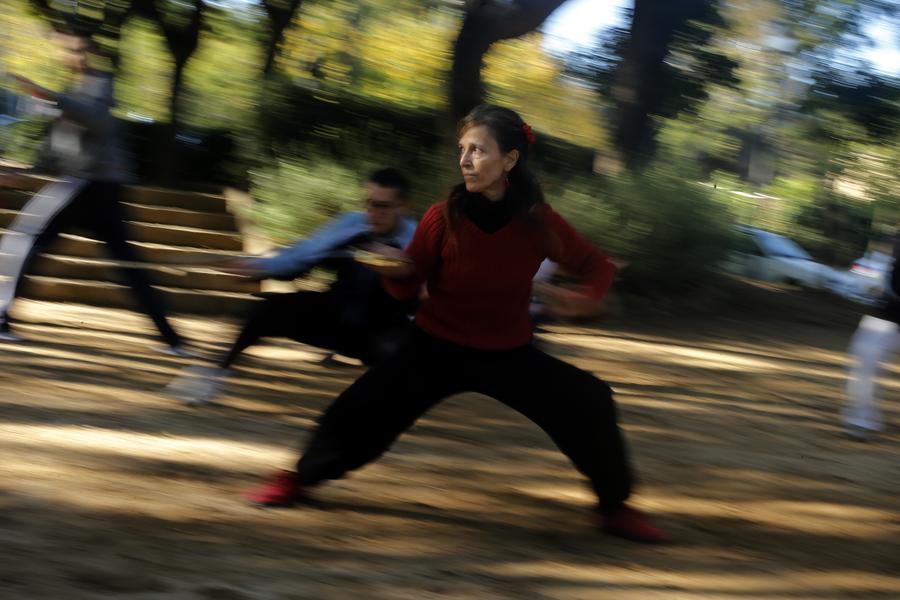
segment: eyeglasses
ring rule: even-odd
[[[393,202],[367,200],[365,204],[367,209],[370,210],[384,211],[394,209],[400,206],[399,203]]]

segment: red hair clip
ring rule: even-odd
[[[527,141],[529,145],[534,145],[536,142],[536,138],[530,125],[524,122],[522,126],[522,130],[526,137]]]

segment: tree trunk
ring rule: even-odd
[[[459,33],[453,48],[453,61],[449,84],[449,93],[452,116],[457,120],[483,101],[485,93],[481,75],[484,57],[491,45],[497,41],[519,37],[537,29],[555,9],[566,0],[518,0],[514,2],[500,2],[496,0],[483,0],[475,2],[470,2]]]
[[[628,39],[622,54],[622,59],[615,72],[611,95],[615,108],[613,122],[613,140],[628,167],[635,168],[643,158],[652,154],[654,136],[653,115],[658,111],[665,96],[662,86],[666,85],[665,59],[677,30],[691,20],[702,17],[714,8],[714,0],[635,0],[633,15]]]
[[[165,19],[156,4],[157,0],[145,5],[151,17],[162,29],[166,43],[175,63],[169,102],[170,124],[164,140],[161,145],[162,152],[155,177],[169,184],[174,180],[174,167],[176,155],[176,137],[182,122],[180,101],[183,85],[183,76],[185,67],[198,45],[203,13],[205,3],[201,0],[194,0],[192,10],[186,19],[171,23]]]
[[[493,42],[480,29],[470,23],[473,19],[471,14],[466,16],[463,26],[453,48],[453,60],[450,78],[450,88],[451,108],[454,119],[459,119],[475,106],[481,103],[485,95],[485,91],[481,75],[484,57]]]
[[[181,116],[180,97],[183,86],[183,74],[187,63],[186,59],[181,60],[177,60],[173,73],[171,91],[169,102],[170,123],[176,133],[180,129],[181,123]]]
[[[264,66],[264,76],[269,78],[274,68],[275,61],[279,53],[279,47],[283,40],[285,30],[289,26],[301,4],[302,0],[283,0],[279,2],[267,0],[263,3],[270,22],[269,36],[266,41],[266,52]]]

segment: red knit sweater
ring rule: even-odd
[[[384,278],[385,288],[398,299],[409,299],[417,296],[424,281],[429,294],[416,315],[416,325],[431,335],[463,346],[486,350],[507,350],[528,344],[532,336],[529,311],[533,278],[542,261],[548,257],[569,272],[578,275],[593,297],[600,300],[612,283],[615,269],[606,256],[582,237],[560,216],[545,204],[539,207],[548,226],[546,235],[537,231],[522,218],[515,218],[495,233],[486,233],[465,217],[461,219],[459,236],[453,235],[447,228],[444,213],[444,201],[430,207],[423,217],[406,251],[416,267],[416,276],[402,280]]]

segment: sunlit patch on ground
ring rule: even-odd
[[[900,417],[896,384],[885,386],[889,432],[865,445],[843,439],[836,417],[841,402],[847,333],[813,325],[790,327],[757,323],[723,325],[699,336],[689,325],[651,333],[555,326],[546,339],[552,351],[609,380],[615,389],[641,483],[634,503],[650,512],[678,539],[676,545],[647,548],[603,536],[591,529],[592,497],[576,472],[537,428],[491,399],[470,394],[451,399],[423,418],[381,461],[321,490],[320,505],[285,511],[263,510],[244,505],[238,493],[270,469],[289,467],[320,410],[362,370],[356,366],[320,366],[321,352],[276,339],[243,360],[217,407],[192,409],[161,394],[163,386],[191,361],[161,355],[141,316],[118,311],[29,302],[19,306],[26,343],[0,345],[0,537],[5,543],[0,569],[0,596],[12,598],[230,598],[265,599],[336,598],[794,599],[895,598],[900,587]],[[187,318],[177,321],[203,353],[213,356],[234,334],[235,324]]]

